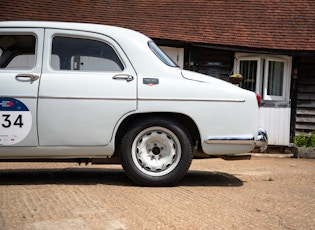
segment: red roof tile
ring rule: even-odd
[[[65,1],[57,0],[43,0],[39,3],[32,0],[19,1],[19,4],[10,0],[1,0],[0,9],[0,20],[43,20],[88,22],[120,26],[138,30],[153,38],[158,38],[221,45],[290,50],[306,50],[315,51],[315,0],[244,0],[240,1],[226,0],[193,0],[189,1],[159,0],[139,0],[135,1],[117,0],[69,0]]]

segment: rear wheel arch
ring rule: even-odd
[[[116,155],[119,148],[120,143],[125,133],[132,125],[133,124],[139,120],[147,119],[152,118],[152,119],[157,117],[164,118],[177,121],[179,123],[184,127],[191,138],[192,145],[193,143],[194,145],[197,140],[200,144],[200,133],[195,122],[194,122],[192,118],[184,114],[176,113],[143,113],[139,114],[133,114],[125,118],[120,124],[116,132],[115,139],[115,153]]]

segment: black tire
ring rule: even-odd
[[[128,177],[138,184],[144,186],[173,186],[181,180],[189,169],[193,156],[190,138],[184,127],[174,120],[156,117],[140,121],[137,122],[131,126],[122,139],[120,147],[120,156],[123,167]]]

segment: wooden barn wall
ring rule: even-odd
[[[189,65],[188,69],[194,71],[201,73],[221,79],[229,82],[229,75],[232,73],[234,57],[234,52],[230,51],[213,49],[202,47],[195,47],[193,46],[190,51],[189,60]]]
[[[315,131],[315,57],[301,57],[300,62],[298,82],[297,104],[296,115],[296,123],[295,128],[297,133],[304,131],[305,132]]]
[[[268,136],[268,144],[270,145],[289,146],[290,142],[290,118],[291,108],[287,107],[280,108],[266,107],[260,107],[259,112],[259,126],[264,128],[267,132]]]

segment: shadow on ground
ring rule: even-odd
[[[0,170],[0,185],[39,185],[46,184],[89,185],[102,184],[106,185],[129,186],[136,186],[126,175],[122,169],[86,168],[59,168],[55,169],[4,169]],[[182,181],[177,186],[243,186],[243,182],[235,176],[226,173],[218,172],[196,171],[188,171],[188,172]]]

